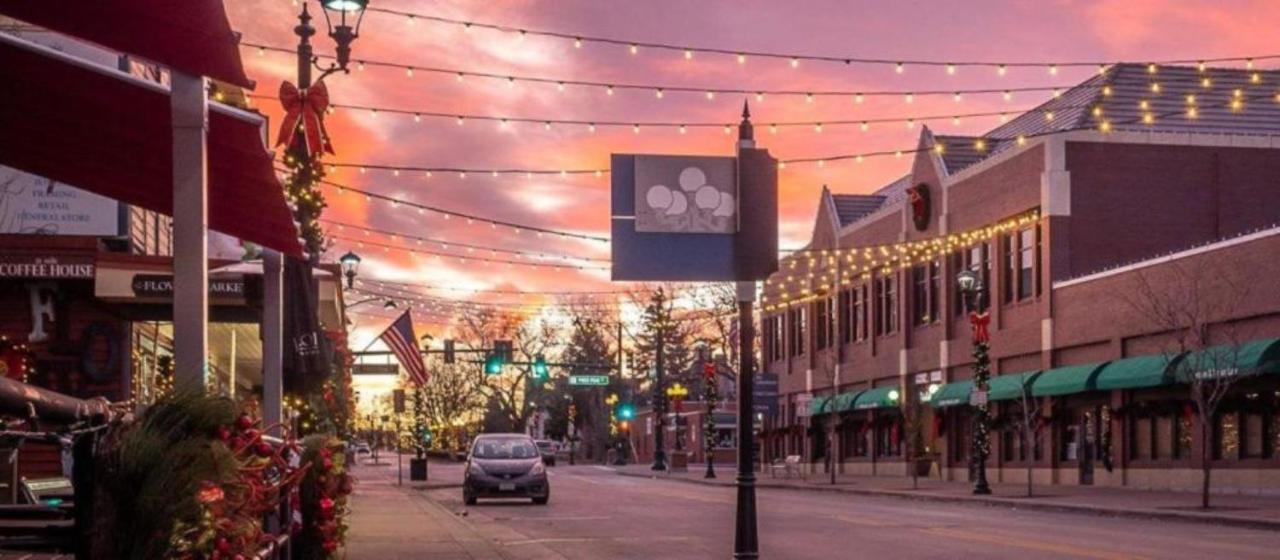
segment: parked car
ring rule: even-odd
[[[546,466],[556,466],[556,455],[559,446],[556,442],[549,440],[535,440],[535,445],[537,446],[543,461]]]
[[[531,498],[534,504],[543,505],[548,502],[550,495],[549,481],[539,448],[529,435],[513,433],[484,434],[477,437],[467,458],[463,489],[464,504],[475,505],[478,498]]]
[[[372,451],[368,443],[364,442],[354,442],[352,445],[355,454],[371,454]]]

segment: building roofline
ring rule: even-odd
[[[1057,289],[1069,287],[1158,265],[1172,262],[1190,257],[1271,237],[1280,235],[1280,222],[1266,228],[1259,229],[1232,237],[1209,242],[1195,247],[1094,272],[1073,278],[1052,283],[1052,289]]]

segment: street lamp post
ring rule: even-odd
[[[657,310],[659,319],[655,335],[655,380],[653,388],[653,403],[652,410],[655,426],[654,440],[655,444],[654,459],[651,470],[656,471],[663,471],[667,470],[664,440],[666,404],[664,391],[665,347],[665,340],[666,322],[662,315],[665,303],[664,293],[661,288],[657,291],[655,306]]]
[[[349,251],[338,258],[342,273],[346,280],[348,289],[353,288],[354,281],[356,277],[361,260],[361,257],[353,252]]]
[[[680,383],[676,382],[666,389],[665,394],[674,404],[676,414],[675,423],[675,451],[683,451],[683,440],[680,423],[680,415],[682,411],[683,400],[688,394],[688,389]]]
[[[991,494],[991,490],[986,475],[986,461],[990,453],[988,393],[990,373],[989,342],[988,325],[991,317],[985,307],[986,301],[985,286],[972,270],[963,270],[957,276],[957,283],[959,290],[964,297],[968,308],[972,332],[974,364],[974,373],[973,377],[974,391],[971,401],[974,409],[973,432],[971,439],[971,459],[975,472],[975,485],[972,493],[979,495]]]

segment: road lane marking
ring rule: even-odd
[[[891,524],[873,519],[842,516],[837,516],[836,519],[845,522],[860,525],[875,527],[885,527]]]
[[[1145,557],[1130,554],[1126,554],[1062,544],[1058,544],[975,532],[967,529],[926,528],[920,530],[927,533],[958,539],[1035,550],[1085,558],[1092,558],[1102,560],[1139,560]]]

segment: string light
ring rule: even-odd
[[[1104,61],[1025,61],[1017,62],[995,61],[943,61],[926,59],[890,61],[882,59],[834,55],[827,56],[780,52],[737,50],[647,41],[626,40],[603,36],[574,35],[561,32],[520,28],[484,22],[470,21],[380,7],[369,7],[366,11],[411,19],[418,18],[443,24],[462,25],[467,32],[474,26],[501,32],[533,35],[562,40],[572,40],[575,48],[581,48],[584,42],[612,45],[626,45],[635,55],[641,47],[650,49],[694,53],[717,54],[736,57],[743,64],[747,55],[793,61],[791,66],[798,66],[800,61],[821,61],[846,65],[853,63],[875,65],[894,64],[898,66],[908,64],[920,66],[984,66],[1001,68],[1007,66],[1032,67],[1048,67],[1053,74],[1060,67],[1089,67],[1108,63]],[[1255,57],[1225,57],[1208,60],[1175,60],[1153,61],[1152,64],[1190,64],[1198,62],[1235,62],[1244,61],[1246,68],[1252,69],[1256,59],[1272,59],[1276,56]]]
[[[408,234],[398,233],[383,229],[322,218],[318,221],[335,226],[340,231],[351,229],[362,232],[366,236],[371,233],[389,236],[395,242],[402,238],[409,241],[416,241],[420,246],[424,243],[440,245],[446,250],[452,245],[459,248],[488,251],[492,254],[499,253],[542,259],[558,259],[566,261],[609,262],[608,259],[567,255],[545,252],[534,252],[484,246],[460,242],[450,242],[442,240]],[[519,232],[520,228],[513,228],[514,232]]]

